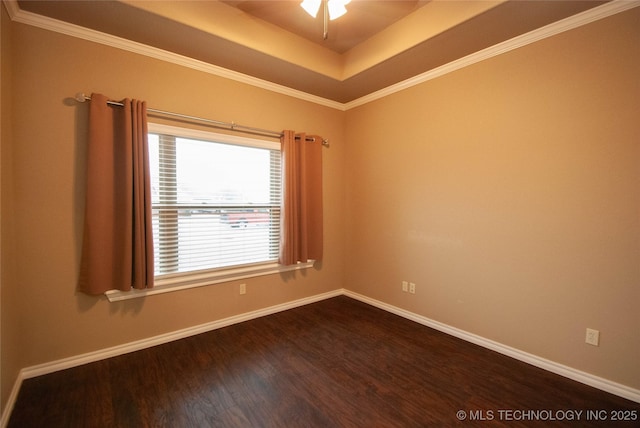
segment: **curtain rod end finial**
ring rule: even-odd
[[[75,100],[79,102],[84,103],[87,99],[87,98],[84,93],[79,92],[75,94]]]

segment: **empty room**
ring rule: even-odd
[[[147,1],[139,0],[71,1],[3,0],[0,10],[0,221],[0,427],[177,427],[640,426],[640,1],[455,1],[443,0]]]

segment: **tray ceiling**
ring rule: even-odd
[[[607,2],[590,0],[480,1],[397,1],[353,0],[346,8],[350,11],[344,16],[329,23],[329,40],[322,40],[322,18],[313,19],[300,8],[298,1],[141,1],[137,0],[81,1],[17,1],[20,9],[162,49],[340,103],[346,103],[499,43],[600,5]]]
[[[338,19],[329,22],[329,37],[323,41],[323,21],[321,11],[315,19],[308,15],[300,6],[301,0],[285,1],[221,0],[226,4],[236,8],[248,14],[341,54],[354,47],[425,5],[429,0],[352,0],[347,6],[348,13]]]

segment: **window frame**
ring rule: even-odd
[[[246,279],[254,277],[304,269],[313,267],[315,261],[288,266],[283,266],[276,262],[263,262],[204,270],[156,275],[154,287],[149,289],[125,291],[111,290],[104,293],[110,302],[125,300],[198,287]],[[219,133],[191,128],[174,126],[149,122],[148,127],[148,134],[167,134],[187,138],[251,147],[280,150],[280,142]]]

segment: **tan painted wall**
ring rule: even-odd
[[[15,301],[16,288],[10,285],[17,284],[15,265],[15,236],[13,224],[14,217],[11,152],[12,130],[11,119],[12,115],[11,108],[11,41],[10,22],[5,8],[0,5],[1,33],[0,63],[1,67],[0,76],[0,190],[0,204],[1,208],[0,221],[0,272],[1,276],[0,283],[0,359],[1,363],[0,370],[0,409],[4,409],[8,397],[21,367],[16,343],[20,334],[20,330],[18,314],[11,303]]]
[[[347,112],[348,253],[350,258],[345,280],[350,289],[472,333],[635,388],[640,388],[640,49],[640,10],[636,9],[479,63]],[[594,347],[584,343],[586,327],[601,330],[601,347]],[[416,295],[401,292],[401,280],[416,282]]]
[[[27,367],[138,340],[340,288],[342,284],[344,256],[342,252],[344,183],[342,161],[344,152],[342,112],[181,67],[13,22],[13,112],[14,116],[13,153],[17,245],[17,281],[2,286],[18,291],[12,301],[2,303],[15,307],[22,333],[10,346],[19,349],[19,367]],[[114,99],[133,97],[147,100],[150,107],[274,130],[291,129],[316,133],[332,140],[332,148],[324,150],[325,192],[325,258],[321,267],[281,278],[275,275],[246,280],[247,294],[240,297],[237,282],[216,285],[116,303],[76,293],[83,213],[85,140],[87,104],[78,104],[71,99],[78,91],[103,93]]]
[[[640,14],[637,9],[494,58],[345,113],[140,56],[11,22],[12,53],[9,57],[13,79],[9,98],[3,73],[2,112],[11,98],[12,139],[2,138],[2,407],[18,369],[165,333],[345,286],[349,289],[537,355],[640,389],[640,343],[638,339],[640,290],[640,131],[639,126]],[[248,295],[239,296],[234,282],[114,304],[75,293],[81,238],[86,105],[79,106],[69,99],[78,91],[104,93],[116,99],[127,96],[146,99],[152,107],[272,129],[290,128],[318,133],[331,139],[332,147],[324,152],[326,258],[321,268],[286,280],[276,276],[248,280]],[[583,344],[586,326],[602,330],[600,348]],[[416,296],[400,292],[401,280],[417,282]],[[15,218],[4,214],[7,207],[15,209]],[[10,218],[14,241],[5,226]],[[3,40],[3,67],[7,58]]]

